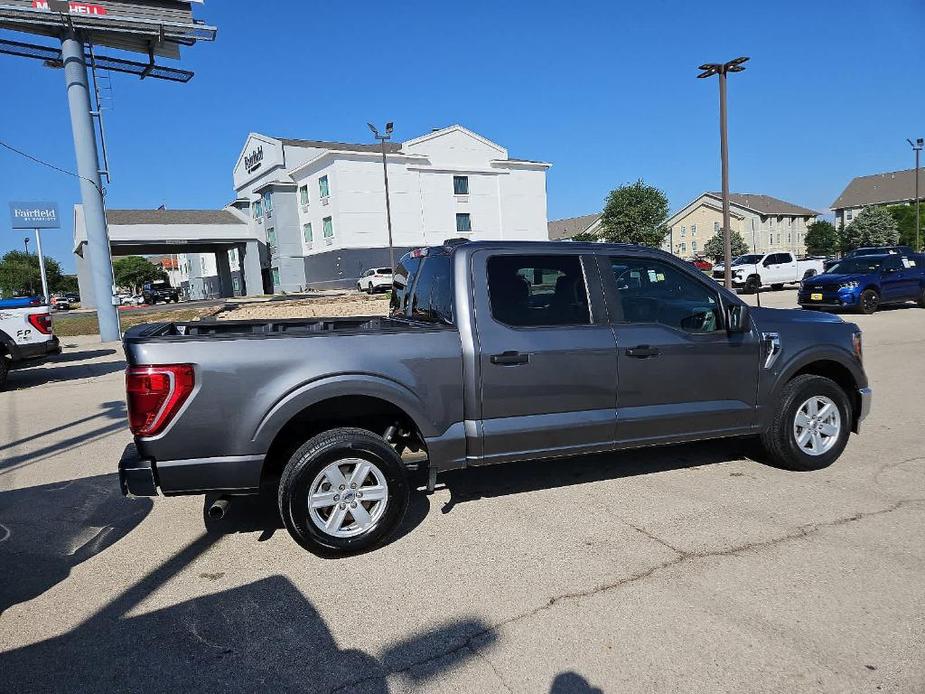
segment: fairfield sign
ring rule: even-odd
[[[248,155],[245,156],[244,161],[245,168],[248,173],[255,171],[260,167],[263,159],[263,147],[260,145]]]
[[[107,14],[106,8],[96,4],[73,1],[68,3],[69,13],[90,16],[103,16]],[[45,0],[33,0],[32,4],[33,8],[41,10],[50,11],[49,3]]]

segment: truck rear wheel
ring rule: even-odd
[[[363,429],[345,427],[331,430],[315,436],[293,453],[282,475],[278,492],[278,502],[281,516],[290,535],[305,549],[323,556],[341,556],[369,550],[383,543],[398,527],[407,509],[410,493],[406,470],[399,455],[383,438]]]
[[[4,390],[6,385],[8,372],[9,372],[10,362],[1,349],[0,351],[0,391]]]
[[[847,396],[840,386],[828,378],[807,374],[795,378],[784,387],[771,424],[761,436],[762,445],[773,463],[788,469],[800,471],[819,470],[831,465],[841,454],[847,443],[852,425],[852,414]]]

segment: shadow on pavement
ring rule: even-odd
[[[256,541],[265,541],[274,535],[276,531],[287,532],[280,516],[276,495],[276,489],[265,488],[260,495],[240,496],[232,496],[225,516],[217,520],[208,517],[208,508],[221,494],[209,494],[205,497],[203,509],[203,520],[207,532],[222,535],[245,533],[259,533]],[[400,527],[387,542],[391,543],[406,535],[423,522],[430,510],[430,499],[422,494],[412,492],[407,511]]]
[[[77,361],[82,361],[116,354],[118,350],[112,349],[97,349],[95,350],[83,350],[67,351],[49,360],[49,363],[61,363]]]
[[[550,694],[603,694],[603,690],[596,687],[592,687],[586,678],[572,671],[566,671],[558,674],[555,678],[550,689]]]
[[[68,364],[57,367],[56,362],[49,362],[43,365],[9,371],[7,390],[16,390],[53,383],[87,379],[106,375],[126,370],[126,364],[124,360],[108,362],[87,364]]]
[[[100,412],[17,440],[0,444],[0,474],[3,470],[23,464],[38,462],[47,457],[117,432],[127,429],[125,403],[121,401],[110,401],[100,404]],[[97,419],[113,421],[92,430],[50,443],[40,448],[10,455],[3,451],[14,451],[24,444],[42,439],[53,434],[59,434],[75,426],[87,423]]]
[[[0,492],[0,614],[13,605],[33,599],[67,578],[74,567],[103,552],[134,529],[152,509],[151,499],[127,499],[122,496],[116,473],[27,488]]]
[[[439,478],[451,493],[451,499],[442,508],[443,514],[448,513],[459,503],[525,492],[607,480],[732,461],[754,455],[754,444],[745,439],[727,439],[660,447],[643,448],[611,453],[537,461],[510,463],[446,472]]]
[[[199,592],[216,591],[160,609],[126,618],[137,605],[183,571],[220,538],[204,534],[67,634],[0,654],[0,672],[9,691],[183,691],[254,691],[261,690],[388,693],[387,675],[397,671],[417,687],[476,655],[467,644],[477,635],[481,643],[490,644],[495,638],[492,630],[476,619],[465,619],[442,625],[386,647],[380,658],[360,650],[341,650],[321,615],[286,577],[273,576],[241,586],[223,587],[224,575],[202,574]],[[345,605],[344,610],[365,610],[361,591],[357,592],[357,604]]]

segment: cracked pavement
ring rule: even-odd
[[[341,560],[323,560],[300,550],[280,527],[271,500],[236,500],[224,521],[204,523],[202,497],[123,500],[117,487],[115,464],[129,436],[125,429],[119,347],[67,337],[66,362],[15,373],[0,408],[0,691],[142,691],[176,689],[347,692],[787,692],[925,692],[925,412],[925,311],[913,307],[848,318],[865,329],[865,362],[875,394],[872,414],[839,461],[820,473],[792,473],[753,462],[747,442],[717,442],[458,472],[446,475],[434,496],[416,495],[398,539],[376,552]],[[762,294],[764,305],[791,305],[792,291]]]

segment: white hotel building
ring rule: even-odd
[[[277,138],[251,133],[234,168],[235,201],[228,207],[249,225],[249,236],[258,239],[264,292],[297,292],[309,288],[352,287],[365,269],[389,264],[382,155],[380,144],[357,144]],[[395,260],[411,248],[442,243],[449,238],[542,240],[546,238],[546,176],[548,163],[511,158],[503,147],[457,124],[404,142],[386,144]],[[205,268],[195,254],[180,254],[180,268]],[[248,286],[247,294],[258,293]]]

